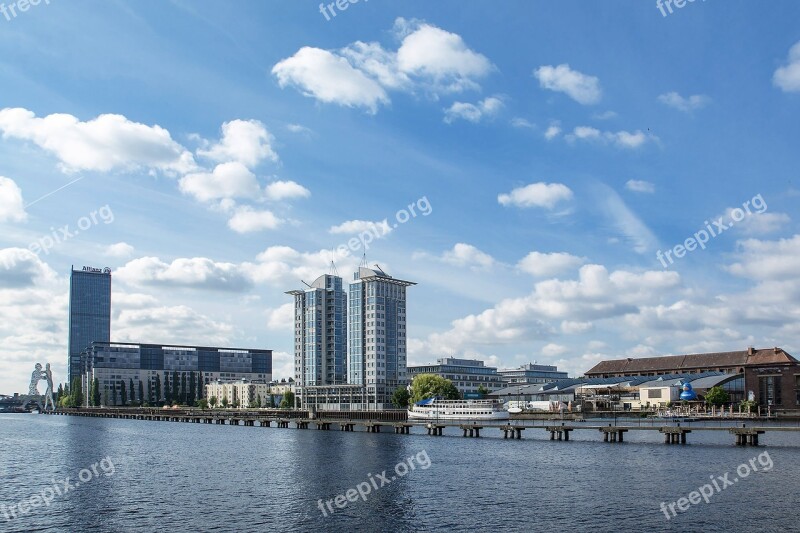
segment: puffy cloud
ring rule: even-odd
[[[658,96],[658,101],[672,108],[685,112],[689,112],[703,108],[711,102],[711,99],[705,95],[692,95],[688,97],[683,97],[678,93],[673,91]]]
[[[309,190],[301,185],[293,181],[277,181],[267,185],[265,192],[267,198],[274,201],[287,200],[297,198],[308,198],[311,194]]]
[[[755,239],[747,239],[738,243],[738,250],[739,260],[728,267],[728,271],[735,275],[758,280],[797,280],[800,274],[800,233],[790,238],[773,241],[766,241]]]
[[[360,233],[369,232],[380,237],[389,233],[392,231],[387,219],[382,220],[384,221],[377,222],[357,220],[346,221],[336,226],[332,226],[329,230],[330,233],[335,234],[346,234],[351,235]]]
[[[256,176],[241,162],[228,162],[217,165],[212,172],[200,172],[188,174],[179,180],[179,187],[182,192],[193,197],[198,201],[205,202],[229,198],[251,198],[256,199],[260,197],[261,193]]]
[[[105,251],[105,255],[112,257],[119,258],[126,258],[132,256],[135,250],[134,247],[124,242],[120,242],[108,246]]]
[[[642,193],[651,194],[655,193],[655,186],[653,183],[641,180],[635,180],[631,179],[626,182],[625,187],[628,190],[635,192]]]
[[[272,330],[281,331],[292,331],[294,324],[294,303],[286,303],[274,309],[267,309],[267,327]]]
[[[571,200],[573,197],[573,192],[565,185],[558,183],[550,183],[538,182],[514,189],[509,193],[500,194],[497,201],[502,205],[506,206],[529,207],[540,207],[548,209],[553,209],[559,202]]]
[[[468,120],[469,122],[478,123],[484,118],[496,115],[504,105],[501,99],[497,97],[489,97],[476,104],[457,102],[453,103],[451,107],[445,110],[445,116],[444,121],[449,124],[458,119]]]
[[[332,103],[348,107],[363,108],[374,115],[381,105],[387,105],[390,101],[387,91],[413,92],[422,89],[433,93],[454,92],[479,88],[477,81],[491,71],[492,65],[486,57],[469,49],[460,36],[424,22],[399,18],[395,23],[395,31],[402,43],[396,52],[384,49],[379,43],[356,42],[334,51],[305,46],[292,56],[277,63],[272,70],[281,87],[293,86],[305,95],[325,103]],[[498,102],[488,101],[486,112],[492,111]]]
[[[322,49],[310,47],[303,47],[292,57],[282,60],[273,67],[272,73],[277,77],[280,87],[293,86],[300,90],[305,96],[312,97],[324,103],[334,103],[348,107],[362,107],[373,113],[377,112],[378,106],[389,103],[389,98],[381,85],[362,71],[355,68],[344,58]]]
[[[239,266],[231,263],[220,263],[207,258],[182,258],[176,259],[171,263],[166,263],[155,257],[143,257],[129,262],[115,272],[115,277],[128,284],[148,286],[166,286],[178,288],[189,288],[219,291],[240,292],[250,288],[252,283],[248,277]]]
[[[787,225],[791,220],[789,216],[784,213],[754,212],[748,213],[741,208],[727,208],[723,216],[726,220],[731,221],[730,228],[748,235],[760,235],[777,232]],[[732,217],[733,211],[739,211],[744,213],[744,218],[734,223],[741,216],[737,213],[736,218]]]
[[[571,69],[568,64],[562,64],[555,67],[548,65],[542,66],[535,71],[534,75],[539,81],[541,87],[552,91],[563,92],[579,103],[585,105],[596,104],[602,99],[602,93],[598,78],[593,76],[586,75],[576,70]]]
[[[0,250],[0,342],[3,347],[3,355],[0,359],[0,390],[6,393],[26,391],[30,378],[32,361],[50,362],[57,381],[65,374],[66,358],[58,354],[66,354],[67,324],[67,301],[68,285],[65,278],[59,278],[53,270],[29,251],[20,249]],[[9,259],[13,259],[8,269],[4,264]]]
[[[556,121],[550,124],[546,131],[544,135],[547,140],[551,140],[555,138],[561,134],[561,130],[560,123]]]
[[[459,267],[467,267],[484,270],[494,266],[495,261],[490,255],[483,252],[474,246],[466,243],[457,243],[452,249],[444,252],[440,259],[442,262]]]
[[[335,261],[340,271],[356,271],[358,264],[358,260],[350,255],[349,251],[342,252],[337,249],[331,250],[321,250],[311,253],[301,252],[287,246],[272,246],[260,253],[254,263],[245,263],[241,267],[255,283],[265,283],[284,288],[293,283],[299,284],[299,280],[313,280],[329,270],[331,261]]]
[[[558,321],[563,332],[582,333],[592,328],[592,321],[613,319],[636,313],[645,306],[656,304],[665,296],[673,293],[680,283],[679,275],[673,272],[649,271],[639,273],[622,270],[609,273],[602,265],[585,265],[580,270],[577,280],[548,280],[537,283],[532,293],[523,297],[506,299],[478,314],[473,314],[453,321],[450,330],[430,335],[427,341],[429,347],[439,353],[453,353],[465,346],[476,344],[506,344],[547,338],[557,334],[552,321]]]
[[[244,206],[236,209],[233,215],[228,222],[228,227],[238,233],[248,233],[274,229],[281,225],[283,221],[270,211],[266,210],[256,210],[248,206]]]
[[[114,325],[114,340],[121,342],[141,342],[146,339],[150,342],[159,342],[167,344],[207,345],[216,346],[230,346],[234,331],[233,325],[217,321],[185,305],[179,306],[164,306],[141,308],[119,308]]]
[[[413,83],[406,72],[401,71],[398,63],[396,54],[386,50],[378,43],[366,43],[359,41],[340,50],[341,55],[349,59],[352,65],[356,68],[370,76],[386,89],[397,90],[408,90],[413,87]]]
[[[607,131],[602,131],[596,128],[588,126],[578,126],[573,129],[573,132],[565,136],[565,139],[570,142],[575,142],[576,140],[593,141],[611,144],[620,148],[632,149],[639,148],[647,142],[657,140],[657,137],[646,134],[639,130],[633,133],[623,130],[615,132]]]
[[[543,356],[550,357],[557,357],[563,355],[569,351],[567,347],[557,344],[553,343],[549,343],[542,347],[541,352]]]
[[[52,154],[59,160],[62,169],[69,172],[84,170],[107,172],[114,170],[155,169],[169,174],[189,172],[196,168],[192,154],[182,146],[173,140],[167,130],[157,125],[149,126],[131,121],[122,115],[105,114],[84,123],[70,114],[53,114],[40,119],[31,111],[20,108],[7,108],[0,110],[0,130],[5,138],[14,138],[32,142]]]
[[[395,28],[406,35],[397,53],[397,62],[402,72],[429,79],[434,87],[448,91],[458,91],[477,88],[476,79],[486,76],[492,70],[492,64],[486,57],[469,49],[460,36],[431,25],[415,21],[407,21],[401,18],[396,21]]]
[[[800,40],[792,46],[789,52],[787,64],[777,69],[773,76],[773,84],[785,92],[800,92]]]
[[[27,249],[19,248],[0,249],[0,282],[0,287],[7,288],[17,288],[32,287],[38,283],[51,282],[57,278],[56,273],[34,253]]]
[[[585,259],[566,253],[543,253],[532,251],[516,265],[521,270],[538,277],[546,277],[562,273],[568,270],[575,269],[584,263]]]
[[[18,185],[12,179],[0,176],[0,222],[24,222],[27,218],[27,214],[25,210],[22,192]]]
[[[287,127],[288,130],[293,133],[300,133],[309,134],[313,132],[310,128],[303,126],[299,124],[288,124]]]
[[[222,136],[220,141],[205,149],[198,149],[197,154],[215,161],[222,163],[234,161],[251,168],[256,166],[263,160],[277,161],[278,157],[272,146],[274,138],[261,121],[253,120],[242,120],[238,119],[222,124]]]

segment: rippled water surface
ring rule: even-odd
[[[0,508],[0,532],[57,531],[151,532],[156,531],[555,531],[800,531],[796,508],[800,486],[800,433],[767,433],[760,448],[735,447],[728,432],[692,433],[686,446],[667,446],[656,432],[629,432],[623,445],[604,443],[596,431],[577,431],[570,442],[552,442],[544,430],[526,430],[523,440],[504,440],[498,430],[486,430],[480,439],[463,438],[454,430],[442,437],[412,434],[324,431],[26,415],[0,415]],[[660,508],[661,501],[670,504],[729,472],[731,481],[742,463],[756,464],[759,470],[714,494],[709,504],[699,503],[668,521]],[[14,518],[7,509],[70,479],[73,484],[81,473],[88,481],[42,505]],[[317,505],[373,480],[379,486],[383,470],[389,482],[365,497],[325,516]],[[399,477],[394,466],[414,456],[416,468]],[[774,467],[766,472],[756,457],[766,452]]]

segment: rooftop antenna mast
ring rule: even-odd
[[[361,262],[359,266],[360,267],[367,268],[367,265],[366,254],[364,251]]]
[[[339,277],[339,274],[334,261],[332,260],[331,259],[330,266],[331,266],[330,271],[331,275],[333,275]]]

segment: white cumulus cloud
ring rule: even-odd
[[[641,180],[635,180],[631,179],[626,182],[625,188],[631,191],[641,193],[651,194],[655,193],[655,186],[653,183]]]
[[[476,123],[480,122],[483,118],[494,116],[501,110],[504,105],[501,99],[497,97],[489,97],[475,104],[460,102],[453,103],[450,108],[446,109],[444,121],[449,124],[458,119],[462,119],[471,122]]]
[[[529,253],[526,257],[519,261],[517,267],[524,272],[540,277],[552,276],[578,267],[585,263],[585,259],[566,253],[543,253],[534,251]]]
[[[84,170],[108,172],[114,170],[153,169],[171,174],[189,172],[196,168],[194,158],[188,150],[173,140],[167,130],[157,125],[149,126],[131,121],[122,115],[106,114],[85,122],[69,114],[52,114],[40,119],[30,110],[19,108],[0,109],[0,130],[5,138],[14,138],[32,142],[53,155],[59,160],[62,169],[69,172]]]
[[[272,146],[274,138],[261,121],[253,120],[242,120],[238,119],[222,124],[222,135],[220,141],[205,149],[198,149],[197,154],[220,163],[235,161],[252,168],[256,166],[263,160],[277,161],[278,157]]]
[[[778,68],[774,73],[773,78],[773,84],[785,92],[800,92],[800,40],[790,48],[788,56],[787,64]]]
[[[6,177],[0,176],[0,222],[24,222],[27,218],[27,214],[24,207],[24,203],[21,190],[14,180]]]
[[[571,69],[568,64],[562,64],[555,67],[550,65],[541,66],[533,74],[539,81],[541,87],[552,91],[563,92],[579,103],[586,105],[598,103],[603,98],[598,77],[586,75],[576,70]]]
[[[292,56],[277,63],[271,71],[276,76],[281,87],[292,86],[297,88],[306,96],[312,97],[324,103],[333,103],[348,107],[362,107],[373,113],[377,112],[378,106],[389,103],[388,95],[381,85],[362,71],[353,67],[346,58],[336,55],[329,51],[312,47],[304,47]]]
[[[301,185],[293,181],[277,181],[271,183],[266,186],[265,193],[268,199],[276,201],[300,198],[308,198],[311,194],[309,190]]]
[[[229,162],[219,164],[210,172],[200,172],[188,174],[179,180],[179,187],[182,192],[193,197],[199,201],[204,202],[229,198],[248,198],[257,199],[262,194],[256,177],[242,162]]]
[[[688,97],[683,97],[678,93],[673,91],[658,96],[658,101],[668,106],[684,112],[690,112],[705,107],[711,100],[707,95],[692,95]]]
[[[228,222],[229,228],[238,233],[248,233],[274,229],[281,225],[284,221],[268,210],[257,210],[248,206],[243,206],[236,209],[233,215]]]
[[[513,189],[510,193],[506,193],[498,195],[498,202],[502,205],[506,206],[529,207],[539,207],[548,209],[552,209],[560,202],[569,200],[573,198],[573,193],[571,189],[565,185],[558,183],[548,183],[540,182],[527,185],[523,187]]]

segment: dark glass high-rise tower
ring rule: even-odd
[[[89,347],[94,342],[110,342],[111,302],[111,269],[99,269],[88,267],[77,270],[73,268],[71,272],[70,284],[68,370],[70,385],[75,377],[81,377],[82,373],[81,353]]]

